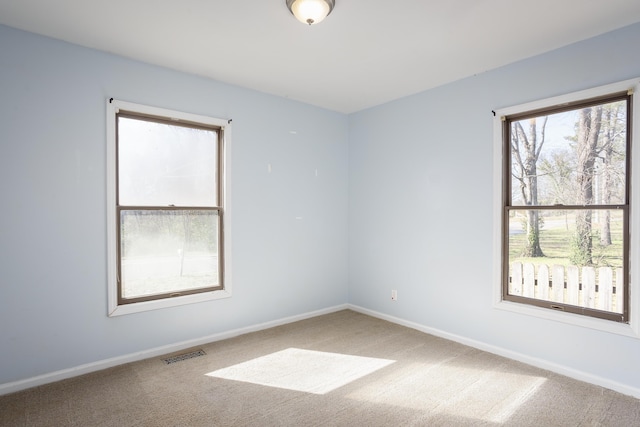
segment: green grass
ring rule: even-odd
[[[532,263],[536,265],[543,264],[550,266],[555,264],[566,266],[571,265],[569,259],[571,252],[571,243],[575,230],[575,218],[572,214],[548,215],[544,217],[544,222],[540,234],[540,245],[545,257],[522,257],[521,255],[526,243],[526,233],[514,234],[509,237],[509,265],[516,261]],[[611,219],[611,230],[612,244],[608,246],[600,246],[600,225],[594,220],[592,237],[593,247],[592,256],[593,266],[598,267],[608,266],[615,267],[621,267],[623,263],[622,256],[623,252],[622,213],[612,212]],[[520,218],[511,218],[512,224],[519,222]]]

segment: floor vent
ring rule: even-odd
[[[167,364],[170,364],[197,357],[202,356],[207,354],[202,350],[196,350],[198,351],[194,351],[174,356],[165,359],[161,359]]]

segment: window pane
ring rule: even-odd
[[[219,217],[217,211],[201,210],[123,210],[121,214],[121,267],[122,297],[133,298],[158,294],[178,292],[219,286],[219,252],[218,237]]]
[[[624,210],[541,210],[510,210],[508,220],[509,232],[508,241],[509,295],[514,295],[619,313],[623,313],[624,259]]]
[[[118,196],[120,206],[217,206],[217,186],[216,177],[218,140],[216,131],[184,127],[125,117],[118,117]]]
[[[558,113],[510,122],[511,170],[511,205],[517,206],[566,205],[602,205],[625,204],[627,101],[617,101]]]

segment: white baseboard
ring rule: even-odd
[[[489,344],[453,334],[429,327],[413,322],[367,309],[356,305],[348,304],[348,309],[364,314],[417,330],[432,335],[485,351],[559,374],[581,381],[596,385],[627,395],[640,399],[640,389],[568,367],[495,346]]]
[[[29,388],[46,384],[128,363],[159,356],[221,340],[286,324],[350,308],[347,304],[336,306],[279,319],[246,327],[214,334],[200,338],[154,348],[138,352],[94,362],[25,379],[0,385],[0,396]]]
[[[109,368],[115,366],[171,353],[189,348],[238,336],[346,309],[351,310],[459,343],[560,374],[577,380],[586,382],[619,392],[640,399],[640,389],[613,381],[565,366],[470,339],[416,323],[351,304],[344,304],[315,311],[215,334],[196,339],[181,342],[86,364],[0,385],[0,396],[33,387]]]

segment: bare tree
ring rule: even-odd
[[[602,204],[611,204],[615,194],[616,182],[619,178],[620,166],[618,162],[622,156],[617,150],[616,143],[626,132],[626,128],[621,128],[620,114],[623,106],[623,104],[619,102],[609,106],[605,106],[603,110],[602,125],[601,133],[602,141],[599,157],[600,161],[600,180],[599,184],[600,200]],[[608,246],[612,244],[610,222],[610,210],[601,211],[600,220],[600,244],[603,246]]]
[[[590,206],[594,201],[594,188],[595,162],[598,155],[598,141],[602,119],[602,105],[580,109],[578,122],[576,150],[577,158],[577,178],[578,184],[577,205]],[[576,231],[571,259],[576,265],[587,265],[592,264],[592,210],[577,210],[576,215]]]
[[[542,120],[540,134],[538,134],[537,123],[537,118],[531,118],[528,122],[528,132],[525,131],[520,121],[514,122],[511,137],[512,157],[515,161],[514,168],[512,175],[519,182],[522,199],[526,205],[536,207],[538,203],[538,180],[537,165],[540,154],[545,141],[545,131],[548,117],[544,116]],[[527,211],[526,234],[526,244],[521,256],[530,257],[544,257],[540,244],[540,218],[538,209],[531,209]]]
[[[612,114],[611,109],[607,108],[603,114],[604,127],[602,136],[603,140],[602,149],[600,156],[601,162],[600,182],[601,200],[601,204],[611,204],[611,175],[610,171],[611,165],[611,160],[613,153],[613,130],[611,126]],[[600,245],[604,246],[608,246],[612,244],[610,226],[610,211],[607,210],[600,213]]]

